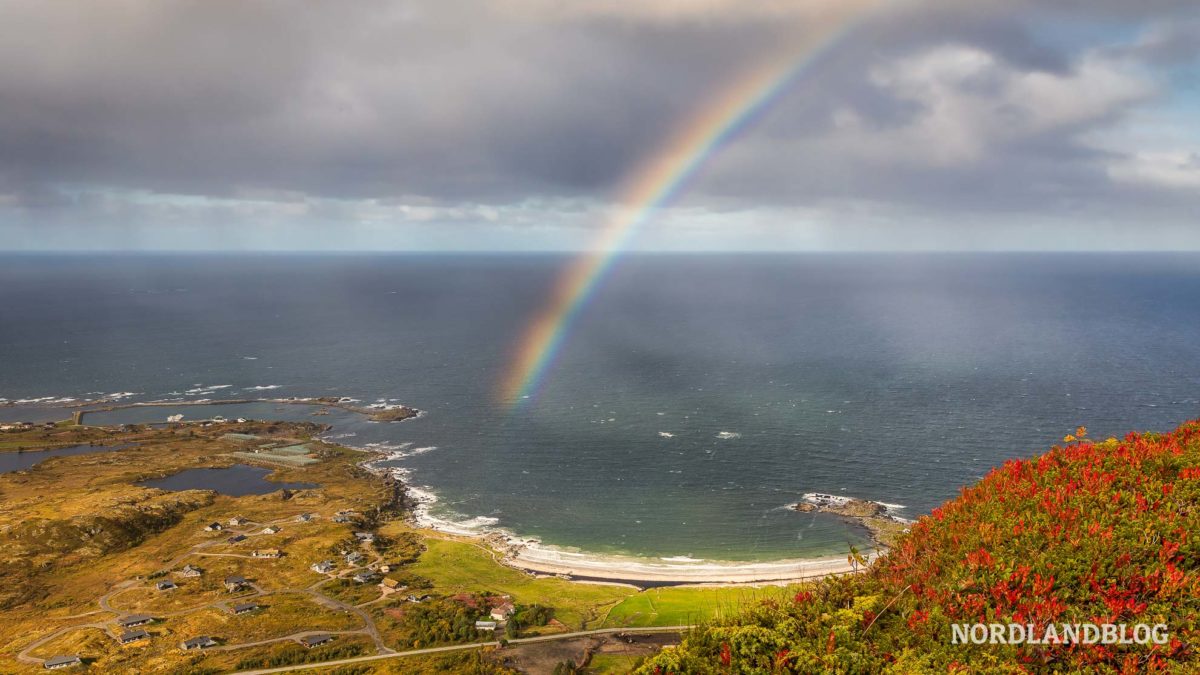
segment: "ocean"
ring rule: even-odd
[[[427,412],[420,420],[372,424],[348,412],[310,418],[308,410],[258,403],[255,416],[290,416],[333,424],[332,436],[349,445],[403,448],[408,479],[437,498],[433,514],[474,527],[496,527],[558,546],[599,553],[741,561],[831,555],[867,542],[863,531],[834,517],[789,510],[804,492],[820,491],[903,505],[897,513],[915,519],[1004,461],[1042,451],[1082,424],[1097,438],[1137,429],[1166,430],[1200,414],[1200,256],[1188,254],[982,254],[626,255],[585,308],[537,395],[512,411],[497,395],[523,329],[545,300],[568,257],[554,255],[77,255],[0,256],[0,396],[10,401],[128,393],[127,401],[206,398],[344,396],[370,402],[402,402]],[[160,422],[168,411],[146,408],[125,413]],[[36,415],[28,407],[0,409],[2,419]]]

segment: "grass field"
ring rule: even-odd
[[[575,583],[555,578],[538,579],[495,562],[490,552],[475,544],[431,538],[426,541],[428,549],[412,568],[413,572],[432,581],[438,593],[485,592],[510,595],[517,604],[539,604],[554,607],[556,619],[573,630],[598,627],[607,610],[637,591],[629,587]]]
[[[687,625],[709,620],[724,614],[735,612],[743,606],[768,597],[790,598],[797,589],[770,586],[766,587],[672,587],[647,590],[630,596],[611,610],[603,623],[604,627],[629,627]]]

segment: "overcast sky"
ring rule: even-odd
[[[819,41],[847,15],[856,19],[768,108],[715,153],[687,189],[643,227],[631,246],[651,250],[1106,249],[1200,249],[1200,10],[1195,0],[891,0],[661,0],[456,0],[334,3],[260,2],[38,2],[0,3],[0,249],[19,250],[331,250],[557,250],[586,248],[612,211],[622,185],[699,110],[743,76],[805,41]]]

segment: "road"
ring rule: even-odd
[[[263,675],[337,666],[350,665],[411,656],[427,655],[499,646],[499,641],[419,649],[388,654],[375,655],[273,668],[239,671],[233,675]],[[512,639],[508,640],[509,645],[556,641],[597,635],[643,633],[675,633],[690,629],[692,626],[680,626],[597,629],[552,635]]]

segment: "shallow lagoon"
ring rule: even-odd
[[[140,486],[156,488],[172,491],[180,491],[193,489],[210,490],[229,496],[261,495],[284,489],[296,490],[318,488],[319,484],[299,482],[282,482],[270,481],[265,478],[272,470],[243,464],[239,464],[226,468],[202,468],[185,470],[169,476],[140,482]]]

